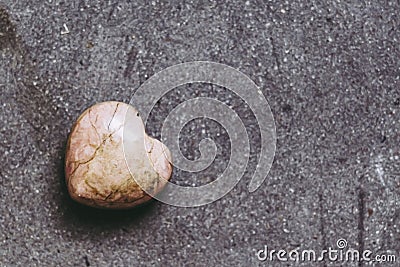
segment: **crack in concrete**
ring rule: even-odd
[[[358,236],[359,250],[360,252],[364,251],[364,230],[365,232],[364,226],[365,216],[364,212],[365,208],[365,193],[364,189],[362,185],[364,181],[363,181],[364,176],[362,174],[359,179],[358,198],[358,210],[359,214],[358,225]],[[361,267],[363,266],[363,262],[359,260],[358,266]]]
[[[276,46],[274,38],[271,37],[269,38],[271,43],[272,49],[272,56],[274,57],[276,65],[278,70],[278,74],[281,76],[279,80],[280,85],[282,90],[284,89],[284,84],[282,80],[284,77],[281,67],[281,63],[279,61],[279,57],[278,53],[276,49]]]
[[[322,237],[322,245],[324,250],[328,249],[327,248],[327,244],[325,227],[324,216],[323,218],[324,210],[323,201],[323,197],[322,193],[319,193],[318,196],[319,209],[320,225],[320,230]],[[325,267],[327,266],[325,261],[323,266]]]
[[[132,46],[127,55],[126,64],[126,68],[123,75],[126,79],[127,78],[131,75],[132,70],[133,72],[134,66],[136,61],[135,60],[138,54],[138,52],[134,45]]]

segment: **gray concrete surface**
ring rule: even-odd
[[[367,266],[367,263],[319,262],[259,262],[254,253],[267,245],[272,249],[313,249],[317,251],[335,246],[339,238],[347,239],[349,248],[373,251],[373,255],[396,254],[398,263],[375,266],[399,266],[400,258],[400,149],[400,3],[396,1],[232,1],[228,3],[200,1],[179,2],[84,1],[80,0],[56,1],[0,0],[0,85],[1,89],[0,172],[0,266],[323,266]],[[251,136],[252,158],[246,175],[230,194],[217,202],[198,208],[178,208],[155,202],[135,210],[120,212],[106,212],[83,207],[69,200],[63,178],[63,156],[69,128],[80,113],[94,103],[109,100],[128,101],[135,89],[154,73],[172,65],[193,60],[207,60],[227,64],[245,73],[260,86],[275,116],[278,140],[275,160],[267,180],[259,190],[251,194],[245,190],[255,166],[260,139],[256,124],[248,107],[224,89],[207,85],[185,86],[168,95],[157,108],[147,129],[155,136],[160,135],[160,125],[170,109],[186,99],[204,95],[227,100],[244,120]],[[199,120],[189,124],[182,140],[183,151],[190,157],[196,157],[198,140],[206,136],[214,137],[222,151],[214,166],[195,176],[176,170],[173,178],[176,182],[215,176],[226,164],[227,135],[212,122]],[[70,32],[65,33],[64,23]]]

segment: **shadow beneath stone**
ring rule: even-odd
[[[134,221],[138,222],[148,215],[151,215],[155,208],[155,201],[150,201],[150,202],[137,207],[131,209],[121,210],[112,210],[98,209],[90,207],[85,206],[76,202],[69,198],[66,203],[67,207],[65,216],[69,216],[67,220],[73,220],[78,223],[81,223],[85,225],[102,226],[112,227],[113,226],[119,227],[126,223],[130,224]]]

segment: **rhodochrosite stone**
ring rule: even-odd
[[[95,207],[117,209],[130,208],[150,200],[151,196],[142,190],[156,194],[164,187],[172,172],[171,157],[169,150],[159,141],[148,136],[145,132],[143,122],[136,109],[127,104],[119,102],[103,102],[95,105],[86,110],[78,119],[70,133],[67,146],[65,166],[66,178],[69,193],[73,199],[83,204]],[[140,187],[136,181],[139,181]]]

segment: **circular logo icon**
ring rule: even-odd
[[[343,249],[347,247],[347,245],[348,245],[346,240],[342,238],[340,239],[338,239],[337,242],[337,246],[339,249]]]

